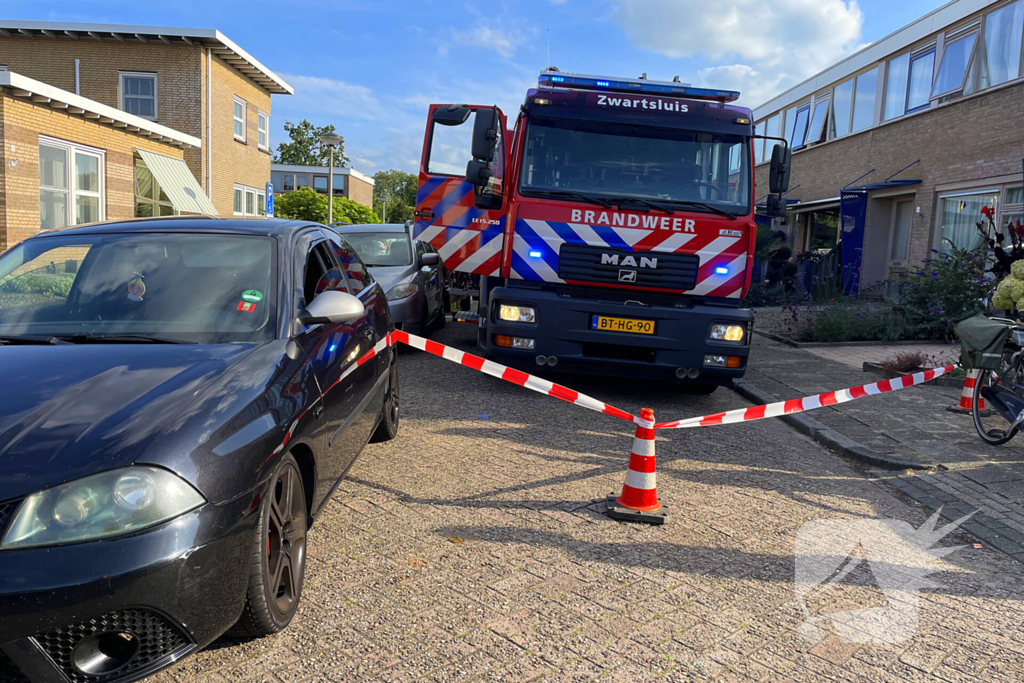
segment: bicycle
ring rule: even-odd
[[[1002,357],[999,368],[982,370],[975,386],[972,399],[972,418],[979,436],[987,443],[1000,446],[1011,440],[1024,424],[1024,328],[1017,321],[993,317],[992,321],[1008,325],[1011,329],[1003,347]],[[987,410],[981,410],[982,398],[987,405]]]

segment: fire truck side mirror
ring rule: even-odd
[[[765,215],[770,218],[784,218],[787,214],[787,203],[782,194],[770,194],[766,199],[766,204]]]
[[[778,194],[787,192],[789,188],[792,156],[792,152],[788,145],[777,144],[773,150],[769,174],[769,188],[771,193]]]
[[[472,160],[467,164],[466,179],[470,184],[479,188],[483,188],[487,186],[492,174],[489,163],[484,161],[476,160]]]
[[[432,119],[434,123],[447,126],[459,126],[466,122],[472,112],[466,105],[458,104],[442,105],[434,112]]]
[[[471,149],[473,158],[490,164],[494,159],[498,138],[498,129],[501,121],[496,108],[477,110],[474,126]]]

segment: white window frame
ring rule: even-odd
[[[233,135],[234,139],[243,143],[247,141],[247,102],[238,96],[234,96],[233,101]],[[243,110],[241,119],[237,116],[235,105],[241,104]],[[242,132],[240,136],[235,130],[235,124],[241,122]]]
[[[119,85],[119,107],[121,111],[128,112],[124,102],[127,95],[125,85],[125,78],[152,78],[153,82],[153,109],[154,113],[152,117],[138,115],[142,118],[149,120],[156,121],[159,115],[158,102],[158,74],[154,72],[119,71],[118,83]],[[142,98],[142,97],[133,95],[132,97]]]
[[[261,217],[265,215],[265,188],[256,188],[236,183],[233,187],[233,202],[236,194],[241,192],[241,211],[235,211],[233,203],[233,215],[245,217]],[[253,209],[250,213],[247,208],[247,200],[252,196],[253,204]]]
[[[68,197],[65,203],[65,227],[78,225],[76,218],[76,200],[78,196],[98,198],[98,212],[97,221],[104,221],[106,217],[105,212],[105,150],[74,143],[51,137],[38,135],[38,146],[46,146],[64,150],[67,155],[67,162],[65,166],[65,188],[43,187],[41,176],[38,181],[40,190],[45,189],[52,192],[62,192]],[[80,154],[93,157],[98,160],[97,170],[98,176],[98,191],[81,190],[77,188],[76,154]]]
[[[269,143],[269,114],[263,111],[258,109],[258,133],[257,142],[258,149],[270,152]],[[259,136],[262,135],[264,140],[261,144],[259,141]]]

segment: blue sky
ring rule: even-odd
[[[95,0],[4,0],[0,11],[5,19],[66,21],[217,28],[294,86],[295,96],[273,96],[271,146],[282,140],[284,121],[306,118],[319,125],[333,123],[344,137],[353,168],[369,173],[388,168],[417,170],[427,105],[432,102],[495,103],[512,114],[548,60],[564,71],[629,76],[647,72],[650,78],[670,80],[677,73],[684,82],[742,90],[742,103],[753,107],[842,57],[944,4],[945,0],[521,0],[481,3],[456,0],[217,0],[149,3]]]

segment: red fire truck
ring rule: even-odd
[[[420,169],[414,236],[433,245],[451,272],[479,276],[479,345],[488,358],[523,370],[540,365],[563,371],[679,381],[695,393],[708,393],[745,373],[754,316],[741,305],[750,285],[755,238],[752,112],[732,105],[740,93],[691,87],[683,83],[570,74],[549,68],[540,73],[538,88],[529,90],[512,129],[497,106],[436,103],[430,107]],[[767,215],[782,215],[791,154],[783,141],[773,151]]]

